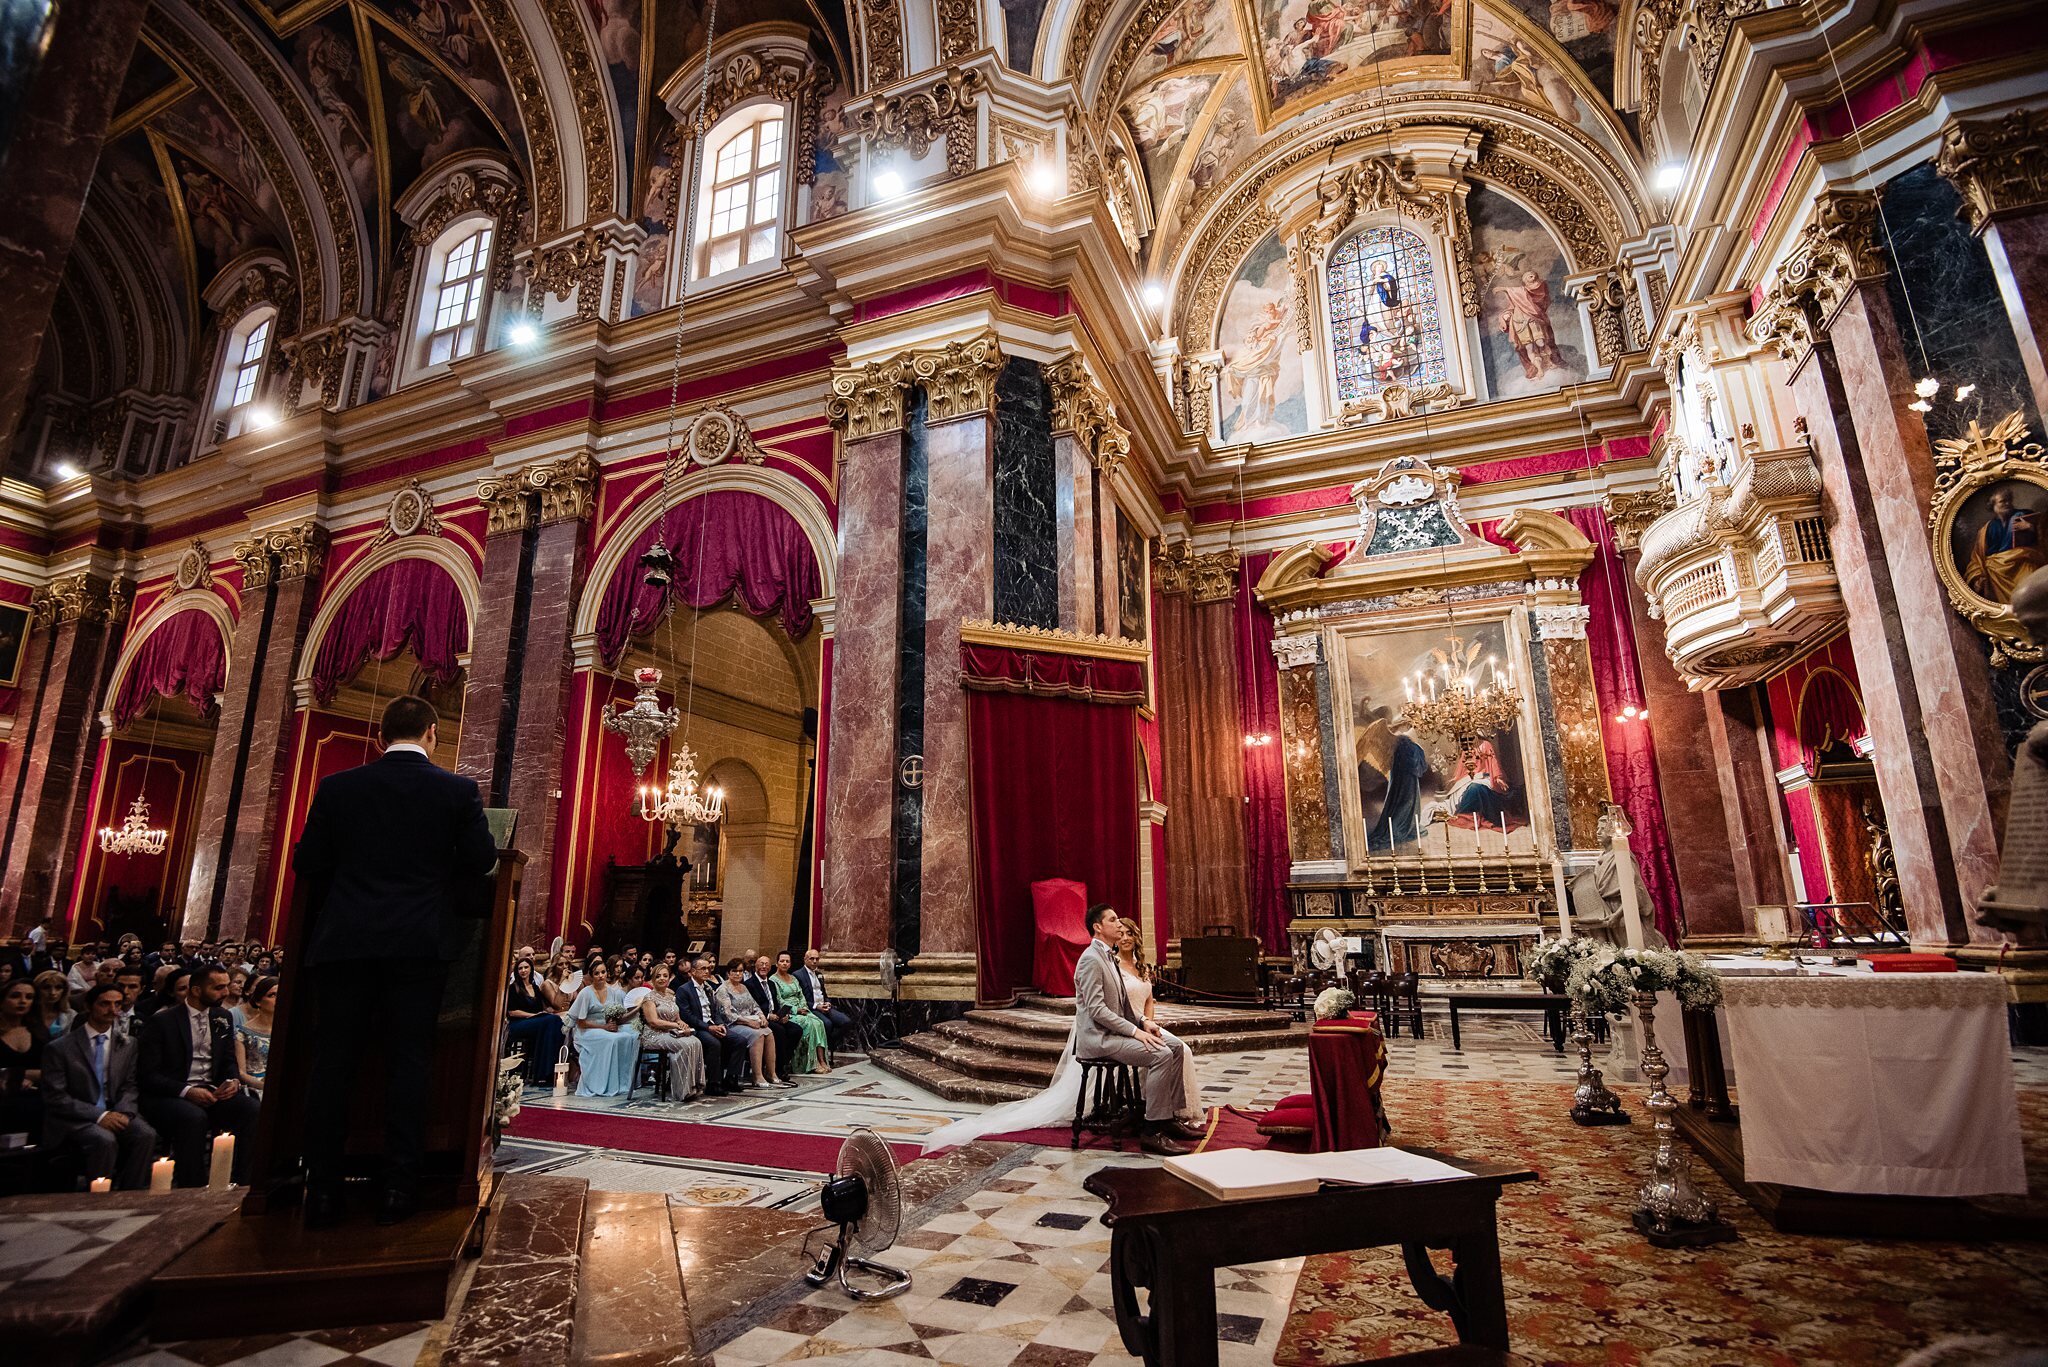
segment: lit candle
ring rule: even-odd
[[[175,1165],[171,1158],[161,1158],[154,1161],[151,1167],[150,1191],[154,1193],[165,1193],[172,1190]]]
[[[92,1179],[89,1185],[89,1189],[92,1194],[110,1194],[112,1190],[112,1182],[110,1178],[103,1177]]]
[[[225,1190],[230,1186],[236,1138],[231,1134],[221,1134],[213,1137],[209,1175],[209,1188],[216,1190]]]

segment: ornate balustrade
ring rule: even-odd
[[[1827,532],[1819,472],[1810,452],[1802,446],[1772,452],[1750,451],[1736,467],[1732,484],[1707,479],[1696,495],[1660,517],[1643,532],[1637,577],[1656,615],[1665,622],[1667,656],[1693,689],[1730,687],[1759,680],[1837,627],[1844,612]]]

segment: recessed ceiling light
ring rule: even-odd
[[[902,175],[893,169],[885,169],[878,172],[873,178],[872,185],[877,195],[883,198],[892,198],[903,193],[905,187]]]
[[[1655,188],[1660,192],[1668,194],[1676,191],[1683,184],[1685,173],[1685,165],[1678,163],[1671,163],[1665,165],[1658,170],[1655,177]]]

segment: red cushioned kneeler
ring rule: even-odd
[[[1311,1092],[1285,1098],[1264,1114],[1251,1113],[1259,1132],[1275,1139],[1307,1139],[1309,1151],[1320,1152],[1381,1146],[1386,1129],[1379,1093],[1388,1056],[1373,1013],[1363,1012],[1342,1020],[1325,1020],[1313,1026],[1309,1043]]]
[[[1036,931],[1034,950],[1033,983],[1041,993],[1064,997],[1074,995],[1074,969],[1091,938],[1086,928],[1087,889],[1084,883],[1066,879],[1050,879],[1033,882],[1031,888]]]
[[[1955,960],[1945,955],[1920,953],[1892,953],[1862,956],[1875,972],[1947,973],[1959,971]]]

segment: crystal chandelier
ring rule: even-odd
[[[1453,638],[1447,648],[1436,651],[1438,667],[1420,670],[1403,681],[1408,700],[1403,715],[1416,729],[1455,739],[1462,749],[1470,749],[1485,736],[1507,730],[1520,718],[1522,704],[1511,663],[1504,672],[1494,656],[1481,657],[1479,645]]]
[[[139,793],[134,800],[123,823],[119,828],[103,827],[98,834],[102,854],[130,856],[144,855],[161,856],[165,850],[169,834],[167,830],[150,826],[148,803]]]
[[[627,755],[636,779],[643,775],[658,753],[662,742],[680,724],[681,714],[675,707],[661,707],[657,689],[663,676],[658,668],[641,668],[634,673],[638,690],[631,706],[621,709],[615,699],[605,703],[602,718],[603,727],[625,738]]]
[[[694,753],[686,743],[679,747],[671,762],[666,786],[645,785],[639,790],[641,815],[648,822],[678,828],[718,823],[722,816],[724,795],[722,789],[714,786],[700,788]]]

